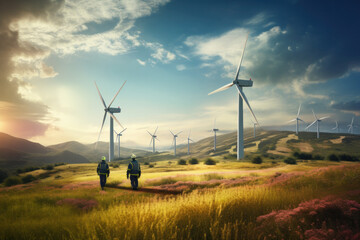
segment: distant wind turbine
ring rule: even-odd
[[[216,118],[214,121],[214,128],[212,130],[214,133],[214,153],[216,150],[216,132],[220,130],[215,127],[216,123]]]
[[[302,119],[299,118],[299,116],[301,108],[301,104],[300,103],[298,110],[298,112],[296,118],[289,121],[288,122],[288,123],[296,121],[296,135],[298,135],[299,130],[298,126],[298,122],[301,121],[305,123]]]
[[[190,140],[190,135],[191,131],[190,129],[189,134],[187,139],[188,141],[188,153],[186,154],[190,155],[190,148],[189,147],[190,141],[193,142],[194,142],[191,138]]]
[[[97,141],[95,147],[95,149],[100,138],[104,123],[106,119],[107,113],[109,113],[110,117],[110,133],[109,152],[109,162],[114,159],[114,145],[113,132],[114,134],[113,127],[113,120],[115,120],[124,130],[124,128],[121,124],[113,114],[116,113],[120,113],[121,111],[120,107],[116,108],[111,108],[111,106],[115,99],[126,82],[127,81],[125,81],[116,94],[108,106],[106,106],[106,104],[104,100],[96,83],[97,82],[94,82],[96,87],[102,103],[104,107],[104,111],[105,111],[101,127]]]
[[[332,129],[332,130],[336,130],[338,134],[339,132],[339,128],[338,123],[335,119],[336,126],[333,128]]]
[[[158,129],[158,127],[157,127],[152,135],[149,131],[147,131],[151,137],[152,137],[149,145],[151,145],[152,142],[153,145],[153,153],[155,153],[155,140],[159,141],[159,140],[156,135],[156,133]]]
[[[174,156],[176,156],[176,139],[178,136],[182,131],[178,132],[180,133],[174,134],[170,129],[170,131],[173,136],[174,151]]]
[[[254,138],[256,138],[256,125],[257,125],[259,124],[251,120],[253,124],[253,130],[254,134],[253,132]]]
[[[353,116],[351,123],[347,126],[349,127],[348,132],[352,134],[353,134],[353,126],[354,118]]]
[[[128,128],[123,129],[121,132],[117,133],[114,129],[115,134],[117,135],[118,147],[118,156],[120,159],[120,138],[122,135],[122,133]]]
[[[316,123],[317,123],[317,138],[319,138],[319,130],[320,132],[319,127],[320,129],[319,123],[323,120],[327,118],[328,118],[328,116],[320,118],[321,119],[317,118],[317,117],[313,110],[312,110],[315,120],[315,121],[310,124],[310,125],[305,128],[305,129],[309,129],[310,127]]]
[[[248,80],[242,80],[238,79],[239,74],[245,50],[248,37],[248,35],[247,35],[244,47],[244,51],[243,49],[240,60],[235,77],[234,81],[208,94],[209,95],[222,91],[226,90],[234,85],[236,85],[239,95],[238,116],[238,125],[237,146],[237,159],[239,160],[244,158],[244,139],[243,134],[244,136],[243,121],[243,102],[244,100],[246,104],[254,118],[257,123],[259,124],[254,113],[251,108],[249,103],[243,91],[243,87],[252,87],[253,83],[252,79]]]

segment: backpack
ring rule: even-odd
[[[100,173],[107,173],[108,166],[107,163],[100,163]]]

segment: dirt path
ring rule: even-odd
[[[287,141],[292,139],[296,139],[297,140],[298,138],[299,137],[294,134],[291,134],[284,138],[281,138],[276,144],[276,149],[274,150],[269,150],[266,152],[278,155],[289,156],[291,155],[292,151],[292,150],[287,147]]]
[[[335,139],[331,139],[330,142],[334,144],[341,144],[343,139],[346,137],[344,136],[340,136],[339,138]]]

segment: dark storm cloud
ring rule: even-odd
[[[272,82],[287,82],[299,79],[304,79],[309,81],[319,82],[342,77],[360,66],[360,49],[359,45],[360,35],[359,27],[360,21],[358,15],[359,3],[347,1],[343,2],[335,1],[329,1],[324,4],[299,1],[293,8],[281,9],[278,10],[282,12],[271,14],[275,17],[269,20],[274,20],[281,30],[286,32],[269,39],[267,47],[256,52],[256,56],[245,56],[250,60],[254,61],[253,67],[247,69],[251,76],[259,81]],[[261,32],[265,29],[260,28],[255,31]]]
[[[360,111],[360,101],[352,100],[354,101],[346,102],[342,102],[336,103],[331,105],[331,107],[338,110],[351,111]]]
[[[17,119],[17,120],[29,115],[33,116],[29,121],[35,124],[39,120],[43,119],[46,115],[48,110],[46,106],[40,103],[33,103],[22,98],[18,91],[19,86],[22,84],[20,80],[15,78],[11,78],[11,76],[14,72],[15,68],[12,58],[15,56],[28,56],[32,57],[40,54],[45,54],[44,51],[26,43],[20,43],[18,33],[15,29],[10,29],[10,24],[15,22],[23,18],[40,18],[45,20],[51,16],[61,5],[63,1],[41,0],[15,0],[11,1],[1,1],[0,4],[0,100],[3,104],[8,102],[7,109],[10,106],[16,109],[19,107],[25,111],[21,113],[15,111],[5,112],[1,110],[1,115],[7,118]]]

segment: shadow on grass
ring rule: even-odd
[[[168,190],[157,189],[142,187],[137,189],[139,190],[134,190],[130,187],[119,186],[115,185],[106,186],[106,187],[111,188],[121,189],[124,190],[136,192],[142,192],[156,194],[173,195],[177,195],[182,193],[182,191]]]

